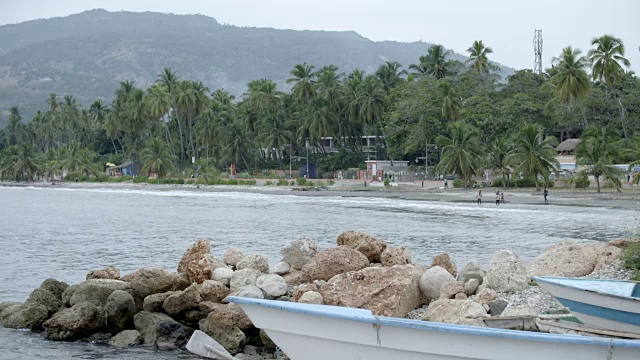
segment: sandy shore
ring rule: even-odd
[[[370,186],[364,187],[362,182],[345,181],[339,182],[332,186],[320,187],[289,187],[263,186],[265,180],[258,180],[258,186],[249,186],[201,185],[135,184],[130,182],[122,183],[58,182],[54,184],[41,182],[29,183],[1,182],[0,186],[11,187],[63,188],[74,189],[127,189],[161,191],[175,190],[201,192],[242,192],[277,195],[314,196],[357,197],[392,198],[420,201],[433,201],[476,204],[477,189],[442,189],[437,187],[442,182],[430,182],[424,187],[409,184],[396,186],[388,189],[377,186]],[[581,190],[569,189],[550,189],[548,205],[565,206],[605,207],[640,210],[640,187],[626,187],[621,193],[611,189],[603,189],[601,194],[597,194],[595,189]],[[484,188],[483,193],[483,206],[496,206],[494,202],[496,191],[504,192],[506,204],[498,206],[508,206],[512,204],[535,205],[546,205],[543,199],[542,192],[538,192],[533,189],[512,189]]]

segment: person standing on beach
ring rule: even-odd
[[[476,197],[477,199],[477,204],[480,205],[481,205],[482,201],[482,191],[480,190]]]
[[[447,189],[448,189],[448,181],[445,177],[444,182],[444,188]]]
[[[500,193],[501,192],[497,191],[495,197],[495,201],[496,205],[499,205],[500,203]]]
[[[548,203],[548,198],[547,200],[548,195],[548,191],[547,187],[545,187],[543,192],[544,200],[545,203]]]
[[[500,200],[501,204],[505,204],[504,195],[504,194],[502,191],[500,194]]]

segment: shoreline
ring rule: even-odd
[[[403,185],[389,189],[371,186],[365,187],[351,183],[341,183],[328,187],[294,187],[227,185],[202,185],[198,186],[191,184],[178,185],[174,184],[152,184],[80,182],[58,182],[54,184],[47,182],[21,183],[13,182],[0,182],[0,187],[9,188],[77,189],[109,189],[163,191],[174,190],[196,192],[238,192],[271,195],[289,195],[311,197],[321,196],[325,197],[360,198],[378,198],[465,204],[476,204],[476,196],[478,189],[456,189],[424,188],[411,185]],[[498,206],[521,205],[543,205],[616,208],[632,210],[640,209],[640,188],[627,188],[620,192],[610,189],[605,189],[599,194],[592,190],[556,189],[550,189],[549,202],[545,204],[541,192],[528,188],[483,188],[483,192],[485,200],[481,206],[496,206],[493,201],[493,190],[504,192],[506,203]]]

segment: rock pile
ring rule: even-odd
[[[227,248],[222,261],[211,255],[211,243],[207,240],[198,240],[184,252],[175,272],[151,268],[143,268],[124,276],[113,266],[90,272],[83,283],[71,285],[52,279],[45,280],[24,303],[0,303],[0,325],[11,328],[44,331],[46,338],[53,340],[105,339],[114,347],[126,347],[142,344],[164,349],[182,348],[195,329],[200,329],[211,336],[233,354],[242,352],[246,354],[272,350],[276,347],[266,335],[254,326],[238,305],[227,303],[226,299],[229,295],[313,304],[321,304],[369,309],[376,315],[480,326],[484,326],[483,318],[504,314],[525,314],[561,307],[555,300],[538,287],[529,287],[529,280],[532,275],[583,276],[591,274],[595,277],[623,274],[615,260],[621,251],[620,244],[579,245],[571,242],[562,242],[550,248],[527,268],[517,255],[509,251],[502,251],[495,255],[486,271],[476,262],[468,263],[459,271],[447,252],[435,256],[430,267],[413,264],[408,250],[403,247],[391,247],[383,240],[361,232],[346,231],[337,238],[336,247],[320,250],[312,239],[302,237],[295,239],[281,250],[282,258],[273,269],[264,255],[248,254],[237,248]]]

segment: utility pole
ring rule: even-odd
[[[543,47],[542,30],[535,29],[534,32],[534,38],[533,42],[534,52],[535,58],[533,71],[537,74],[542,74],[542,53]]]

